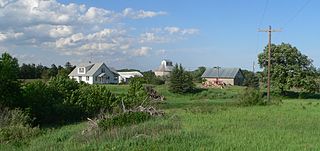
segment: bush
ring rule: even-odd
[[[147,71],[142,73],[143,75],[144,80],[145,78],[145,83],[147,84],[160,85],[165,84],[165,79],[158,77],[157,77],[153,71]]]
[[[32,121],[28,115],[22,111],[18,109],[10,110],[7,108],[5,108],[0,110],[0,143],[5,143],[22,141],[38,134],[40,133],[39,128],[33,128],[30,126],[30,122]]]
[[[65,77],[59,76],[49,79],[48,86],[58,91],[63,97],[63,98],[67,98],[67,97],[71,96],[72,92],[78,89],[80,84],[74,80]]]
[[[118,103],[117,99],[114,94],[110,92],[107,88],[107,87],[99,85],[82,85],[79,89],[74,91],[68,100],[67,103],[72,105],[77,106],[82,113],[82,117],[88,116],[91,117],[96,115],[102,110],[110,112],[112,112],[113,107],[115,107]]]
[[[127,112],[114,116],[114,117],[102,120],[98,123],[99,127],[106,130],[107,129],[108,129],[119,126],[123,126],[128,125],[141,123],[145,121],[146,121],[151,118],[151,115],[145,112]]]
[[[245,106],[262,105],[266,105],[266,101],[264,101],[263,96],[263,94],[258,90],[260,89],[250,88],[251,87],[247,88],[240,94],[239,99],[239,104]]]
[[[128,93],[124,95],[119,97],[120,101],[123,101],[126,108],[130,108],[135,107],[139,105],[144,102],[147,103],[149,102],[149,98],[147,93],[140,80],[138,79],[132,79],[129,84],[129,88]]]
[[[55,123],[63,120],[65,112],[63,105],[63,97],[55,88],[51,87],[50,87],[45,83],[41,81],[37,81],[30,83],[26,84],[23,88],[23,96],[26,101],[25,102],[26,106],[25,107],[30,109],[30,112],[32,116],[36,118],[35,122],[37,123],[35,124],[46,123]]]

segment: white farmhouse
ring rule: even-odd
[[[110,68],[109,68],[103,63],[89,63],[85,64],[81,64],[77,66],[76,67],[68,76],[70,77],[68,78],[74,79],[78,82],[82,81],[87,83],[90,84],[117,84],[118,82],[118,78],[119,74],[114,70]]]
[[[154,71],[155,75],[158,76],[166,76],[170,74],[173,68],[173,64],[172,61],[168,60],[163,60],[160,65],[159,68]]]
[[[143,77],[143,76],[140,72],[136,71],[131,71],[129,72],[118,72],[119,76],[119,83],[128,83],[131,78],[138,77]]]

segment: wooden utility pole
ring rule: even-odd
[[[270,78],[271,62],[271,33],[274,32],[281,32],[281,30],[272,30],[271,26],[269,26],[269,29],[265,30],[259,30],[259,32],[268,32],[269,41],[268,44],[268,72],[267,87],[267,98],[270,103]]]

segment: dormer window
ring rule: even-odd
[[[85,68],[84,67],[80,67],[78,70],[79,75],[80,74],[84,74],[85,72]]]
[[[166,66],[172,66],[172,62],[166,62]]]

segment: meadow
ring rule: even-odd
[[[162,85],[155,88],[166,97],[166,101],[157,106],[166,112],[165,116],[152,119],[143,123],[128,126],[120,127],[87,135],[81,135],[81,131],[87,127],[87,122],[83,122],[59,127],[43,129],[40,135],[21,142],[6,144],[0,144],[0,150],[90,150],[291,150],[318,150],[320,147],[320,102],[315,99],[283,99],[282,104],[262,106],[254,106],[244,107],[237,105],[238,93],[242,91],[243,87],[231,87],[224,89],[214,89],[204,90],[196,94],[179,95],[168,92],[166,86]],[[125,92],[129,87],[125,85],[112,85],[107,86],[112,92],[117,93]]]

